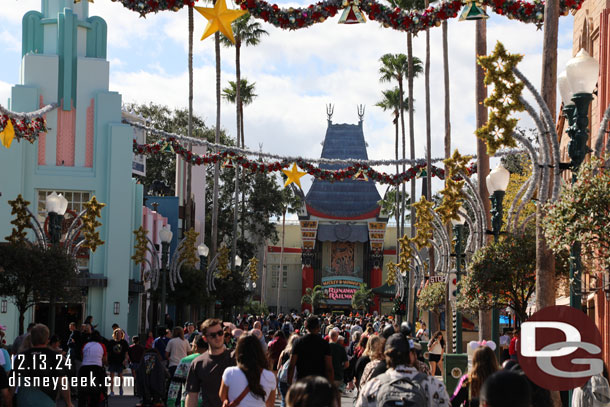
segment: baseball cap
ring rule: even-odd
[[[408,353],[410,349],[409,343],[402,334],[394,333],[387,338],[384,349],[386,351],[391,350],[395,350],[401,353]]]

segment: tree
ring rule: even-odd
[[[385,111],[390,110],[394,116],[393,123],[395,126],[395,159],[399,160],[399,120],[401,113],[400,109],[401,105],[400,96],[401,95],[399,86],[392,89],[382,91],[383,99],[374,105],[380,107]],[[395,202],[396,208],[390,211],[396,215],[397,226],[399,224],[399,220],[398,216],[399,212],[398,202]],[[408,97],[402,101],[403,109],[408,109],[409,104]],[[396,163],[396,173],[399,173],[399,165]],[[385,208],[387,213],[389,213],[389,208]],[[399,191],[399,186],[395,189]]]
[[[381,200],[377,202],[381,208],[381,212],[387,214],[389,218],[395,217],[398,224],[399,221],[398,216],[398,203],[403,199],[407,202],[409,199],[409,195],[407,194],[402,198],[402,191],[388,189],[384,196]],[[404,215],[406,220],[410,220],[410,215],[407,213]]]
[[[440,326],[440,320],[441,308],[445,305],[446,291],[446,282],[437,282],[432,284],[428,283],[421,290],[417,299],[417,307],[421,310],[433,312],[437,318],[438,326]]]
[[[567,250],[575,243],[579,243],[582,251],[581,257],[587,270],[599,270],[605,273],[610,273],[610,234],[608,230],[610,223],[610,169],[600,160],[594,157],[591,162],[583,163],[577,174],[576,182],[571,185],[564,185],[562,193],[557,201],[546,205],[547,214],[542,223],[547,243],[555,253]]]
[[[241,49],[242,45],[249,46],[254,46],[259,45],[261,38],[269,33],[263,29],[260,23],[251,19],[251,15],[248,13],[233,22],[232,27],[234,34],[235,44],[231,43],[226,37],[221,37],[221,43],[228,47],[235,46],[236,56],[236,81],[233,83],[241,83]],[[236,103],[237,117],[237,137],[239,142],[241,135],[241,143],[236,143],[244,147],[245,145],[244,131],[243,124],[243,106],[251,103],[253,99],[247,100],[248,96],[242,92],[242,86],[238,89],[234,87],[235,93],[235,98],[230,102]]]
[[[477,251],[469,265],[467,275],[459,282],[458,308],[468,311],[510,307],[521,322],[526,320],[528,303],[536,288],[536,244],[534,232],[530,231],[524,234],[509,234]],[[564,276],[568,273],[565,265],[561,271]],[[565,254],[563,258],[558,264],[565,264]]]
[[[19,313],[19,334],[23,334],[25,314],[29,308],[42,301],[47,301],[52,297],[61,301],[69,301],[80,296],[80,291],[75,287],[76,271],[76,261],[60,247],[54,245],[46,248],[33,244],[26,243],[22,244],[0,244],[0,296],[8,297],[17,308]]]
[[[353,309],[360,310],[364,313],[374,304],[373,297],[374,299],[374,294],[371,289],[367,287],[366,283],[362,283],[357,291],[353,293],[351,305]]]
[[[420,60],[416,57],[409,58],[404,54],[393,54],[389,53],[384,55],[380,58],[381,66],[379,70],[381,82],[390,82],[395,80],[398,84],[399,92],[399,106],[402,135],[402,159],[406,158],[406,142],[404,118],[404,110],[405,108],[403,104],[404,98],[403,81],[405,77],[412,81],[412,77],[417,75],[423,71],[422,64]],[[404,234],[404,220],[402,220],[401,225],[397,225],[397,231],[399,228],[399,235]],[[411,154],[414,160],[414,134],[412,134],[412,139]],[[412,90],[410,89],[408,100],[413,100]],[[410,115],[413,110],[412,102],[409,106]],[[401,205],[404,210],[405,203],[402,201]],[[403,163],[403,172],[407,169]],[[412,189],[411,195],[414,196],[414,189]],[[404,183],[403,185],[403,196],[404,192]]]
[[[321,304],[325,302],[326,296],[321,286],[317,285],[312,288],[306,288],[306,293],[302,296],[301,300],[301,304],[308,304],[312,306],[312,310],[315,315],[316,308]]]

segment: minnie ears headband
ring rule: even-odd
[[[473,350],[474,350],[481,346],[486,346],[495,351],[497,344],[493,341],[489,341],[483,340],[479,342],[475,341],[469,341],[468,346]]]

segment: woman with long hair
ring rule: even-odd
[[[275,395],[276,381],[275,374],[269,369],[269,363],[259,339],[252,335],[241,335],[237,343],[235,354],[237,366],[227,368],[223,373],[219,395],[224,407],[232,403],[241,407],[273,407],[275,402]]]
[[[367,363],[361,376],[359,385],[362,386],[372,377],[373,373],[377,367],[381,362],[385,360],[384,349],[385,339],[377,335],[373,335],[368,340],[366,349],[364,355],[368,356],[370,359],[369,363]]]
[[[473,355],[472,366],[469,372],[461,378],[451,399],[452,407],[479,407],[479,397],[482,386],[486,379],[500,369],[494,352],[489,346],[480,346],[475,351]]]
[[[432,338],[428,344],[430,368],[432,375],[436,375],[436,370],[437,364],[442,375],[443,375],[442,356],[444,352],[445,342],[441,331],[436,331],[432,337]]]
[[[284,407],[286,406],[286,395],[288,391],[288,367],[291,355],[292,348],[294,344],[295,340],[299,338],[299,334],[293,333],[288,339],[286,346],[280,355],[278,359],[276,369],[278,372],[278,379],[280,392],[282,399],[281,406]]]

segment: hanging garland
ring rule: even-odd
[[[0,134],[2,134],[3,143],[8,149],[14,137],[18,141],[24,139],[32,143],[37,140],[40,133],[44,133],[48,131],[46,120],[44,116],[51,111],[57,108],[58,104],[50,104],[36,111],[25,113],[21,113],[13,112],[0,105]]]
[[[444,161],[447,167],[449,175],[446,181],[445,186],[440,192],[442,196],[442,202],[435,210],[437,214],[441,217],[442,222],[446,224],[452,220],[460,220],[458,213],[464,197],[464,193],[462,189],[465,181],[459,178],[460,172],[471,173],[470,168],[466,166],[472,157],[460,155],[459,151],[456,149],[451,157]]]
[[[155,13],[168,10],[177,11],[186,6],[193,6],[196,0],[111,0],[114,1],[118,1],[123,4],[124,7],[137,12],[143,17],[150,13]]]
[[[351,0],[328,0],[312,4],[305,8],[281,8],[276,4],[271,4],[263,0],[236,0],[243,10],[248,10],[250,14],[280,28],[292,30],[309,27],[314,24],[324,22],[327,18],[335,16],[339,10],[349,7],[360,7],[368,16],[372,20],[376,20],[385,27],[390,27],[396,30],[408,32],[415,34],[431,27],[440,26],[443,21],[456,17],[464,4],[461,0],[455,0],[444,2],[436,7],[429,7],[423,11],[408,12],[398,8],[389,7],[374,0],[366,0],[358,3]],[[529,2],[521,0],[478,0],[479,5],[487,6],[496,13],[522,22],[541,24],[544,17],[544,1]],[[560,13],[566,15],[571,10],[578,10],[585,0],[560,0]]]
[[[291,166],[292,162],[287,160],[274,161],[268,163],[247,158],[232,151],[224,151],[202,155],[196,154],[183,147],[175,138],[170,137],[151,144],[138,144],[134,138],[133,145],[133,153],[150,156],[164,153],[168,151],[180,155],[188,164],[198,165],[222,162],[228,167],[238,165],[252,173],[260,173],[277,172]],[[296,159],[295,164],[309,174],[320,180],[334,182],[349,179],[363,179],[362,176],[382,184],[399,185],[423,174],[426,164],[419,164],[399,174],[389,174],[377,171],[365,164],[356,163],[345,168],[337,170],[328,170],[317,167],[303,159]],[[433,166],[430,174],[444,180],[444,169]],[[468,169],[470,174],[476,172],[474,162]]]

